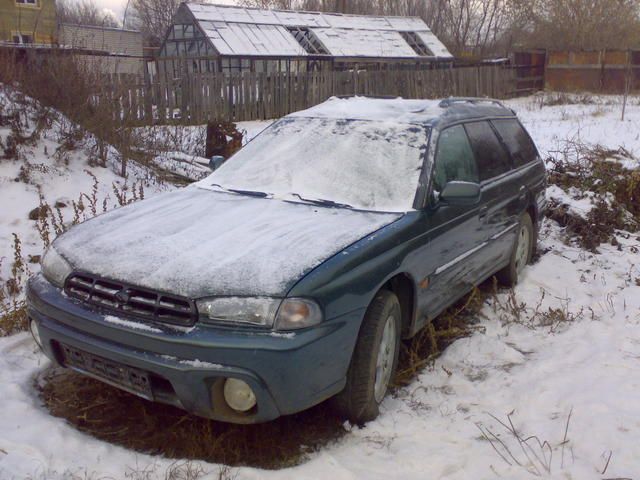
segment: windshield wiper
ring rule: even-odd
[[[261,198],[265,198],[270,195],[264,192],[247,190],[225,188],[218,184],[209,184],[214,187],[217,187],[228,192],[249,196]]]
[[[269,196],[267,193],[258,191],[243,190],[237,189],[225,189],[230,192],[239,194],[244,195],[261,198],[265,198]]]
[[[343,203],[339,203],[331,200],[323,199],[311,199],[305,198],[298,194],[294,192],[292,195],[307,203],[314,204],[314,205],[330,207],[339,208],[354,209],[351,205]]]

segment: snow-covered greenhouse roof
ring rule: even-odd
[[[452,59],[452,55],[421,19],[414,17],[389,17],[350,15],[329,13],[274,10],[194,3],[184,3],[186,7],[219,54],[223,56],[245,56],[300,57],[318,55],[334,57],[360,57],[409,59],[428,58]]]

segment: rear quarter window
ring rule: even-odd
[[[477,162],[479,175],[481,181],[493,178],[507,172],[511,169],[511,160],[507,152],[491,127],[488,122],[483,121],[465,124],[465,127]]]
[[[516,119],[503,119],[499,120],[491,120],[493,124],[513,158],[515,167],[524,165],[536,159],[538,154],[535,145],[527,133],[521,125]]]

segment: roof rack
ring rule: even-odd
[[[442,108],[446,108],[456,103],[470,103],[474,104],[483,103],[492,103],[497,105],[503,108],[511,110],[503,104],[500,100],[494,99],[487,97],[450,97],[443,100],[438,104]]]
[[[352,94],[344,94],[334,95],[331,97],[342,99],[348,99],[358,97],[373,99],[394,100],[402,97],[395,95],[375,95],[359,94],[356,93]]]

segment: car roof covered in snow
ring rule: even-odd
[[[451,97],[445,100],[388,98],[357,96],[333,97],[318,105],[308,109],[290,114],[288,117],[324,118],[352,120],[386,121],[398,123],[409,123],[433,126],[441,126],[467,119],[475,119],[491,117],[515,117],[515,112],[497,100],[486,98]]]

